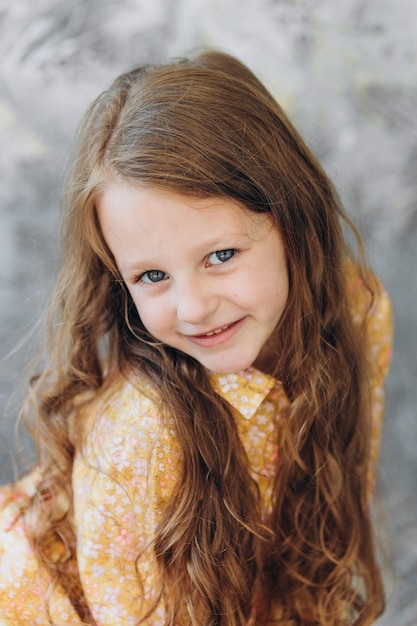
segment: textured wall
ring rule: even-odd
[[[388,384],[388,401],[380,470],[380,490],[382,497],[381,536],[394,565],[389,578],[390,599],[383,625],[406,626],[417,625],[417,516],[416,479],[417,407],[416,256],[417,230],[417,0],[72,0],[21,0],[13,2],[0,1],[0,408],[1,414],[0,483],[12,478],[12,452],[17,449],[12,432],[19,397],[10,399],[10,390],[24,378],[23,368],[34,340],[15,350],[43,314],[47,294],[54,277],[59,256],[57,237],[58,206],[62,176],[76,123],[89,101],[121,71],[145,61],[160,61],[202,45],[220,47],[239,56],[268,84],[335,180],[345,204],[365,236],[372,263],[385,282],[393,298],[396,318],[395,356]]]

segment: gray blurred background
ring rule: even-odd
[[[59,263],[58,222],[63,174],[76,125],[89,102],[119,73],[141,62],[159,62],[188,53],[198,46],[217,46],[238,56],[255,71],[285,108],[335,182],[348,211],[359,226],[368,248],[370,259],[392,296],[396,322],[394,359],[387,387],[388,397],[379,476],[380,509],[377,514],[381,538],[388,561],[385,567],[389,597],[388,608],[380,626],[417,626],[417,417],[417,334],[416,330],[417,284],[417,0],[158,0],[0,0],[0,461],[0,483],[13,478],[17,449],[32,453],[24,437],[17,445],[13,429],[26,375],[24,369],[39,335],[47,299]]]

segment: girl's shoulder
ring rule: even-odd
[[[154,386],[141,375],[133,375],[125,376],[119,373],[110,380],[103,390],[88,399],[84,399],[74,403],[71,419],[72,438],[77,448],[82,448],[86,443],[90,444],[94,440],[105,441],[107,437],[112,440],[134,430],[137,435],[152,432],[161,421],[162,412],[157,390]]]
[[[348,298],[349,306],[353,315],[354,321],[360,324],[365,320],[371,318],[376,315],[382,315],[386,318],[387,322],[391,323],[391,302],[388,293],[379,277],[368,269],[364,275],[355,264],[349,263],[347,267],[347,280]]]
[[[80,416],[82,436],[76,442],[73,472],[74,498],[82,514],[82,501],[92,495],[100,501],[103,495],[119,505],[125,496],[133,502],[141,491],[141,497],[155,498],[160,502],[163,498],[162,489],[168,467],[172,476],[181,456],[178,439],[170,421],[166,419],[157,388],[139,374],[126,377],[118,376],[109,384],[104,392],[83,408],[83,412]]]
[[[347,283],[348,289],[348,301],[353,320],[356,325],[364,330],[367,347],[368,360],[372,363],[372,368],[378,370],[381,377],[385,377],[387,373],[392,356],[393,317],[391,300],[387,291],[380,278],[370,271],[363,277],[358,269],[353,264],[348,267]]]

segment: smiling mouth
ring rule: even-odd
[[[233,337],[239,330],[244,323],[244,318],[236,321],[222,326],[212,330],[206,333],[202,333],[197,335],[191,335],[187,337],[191,342],[203,347],[214,347],[227,341]]]
[[[215,330],[211,331],[210,332],[198,335],[194,335],[197,337],[208,337],[216,335],[222,332],[234,324],[232,323],[224,326]]]

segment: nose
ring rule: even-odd
[[[179,321],[194,325],[200,324],[208,320],[218,307],[218,298],[211,288],[201,277],[200,279],[183,281],[178,285],[175,291],[177,317]]]

